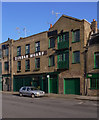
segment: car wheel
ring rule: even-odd
[[[20,95],[21,98],[23,96],[21,92]]]
[[[30,96],[33,98],[36,96],[33,94]]]

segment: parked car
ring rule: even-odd
[[[32,86],[23,86],[25,87],[21,87],[19,91],[19,95],[21,96],[25,95],[26,96],[31,96],[32,98],[37,97],[44,96],[45,94],[45,92],[38,89]]]

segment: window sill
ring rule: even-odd
[[[76,43],[81,41],[72,41],[72,43]]]
[[[92,69],[99,69],[99,68],[95,68],[95,67]]]
[[[17,71],[17,73],[21,72],[21,70],[19,71]]]
[[[54,67],[55,65],[51,66],[47,66],[50,67]]]
[[[52,49],[56,47],[48,47],[48,49]]]
[[[27,72],[31,70],[29,69],[27,70],[24,71]]]
[[[22,55],[17,55],[17,57],[20,57]]]
[[[32,71],[39,71],[40,69],[41,68],[36,68]]]
[[[41,51],[35,51],[35,53],[39,53]]]
[[[78,63],[71,63],[74,64],[80,64],[80,62],[76,62]]]
[[[26,54],[24,55],[30,55],[30,53]]]
[[[88,88],[91,90],[99,90],[99,88]]]

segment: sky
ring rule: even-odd
[[[2,42],[9,40],[8,39],[8,38],[16,40],[20,38],[18,37],[32,36],[30,35],[36,34],[40,32],[47,31],[49,28],[51,23],[53,25],[63,14],[66,15],[80,19],[86,19],[86,20],[91,23],[95,18],[97,21],[97,2],[2,2]],[[57,20],[56,17],[55,13],[61,13],[59,14]],[[24,28],[26,28],[26,35],[25,33]],[[54,14],[52,14],[52,9],[54,12]]]

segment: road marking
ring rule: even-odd
[[[33,98],[36,99],[41,99],[39,98]]]
[[[83,104],[85,102],[80,101],[82,102],[77,103],[79,104]]]

